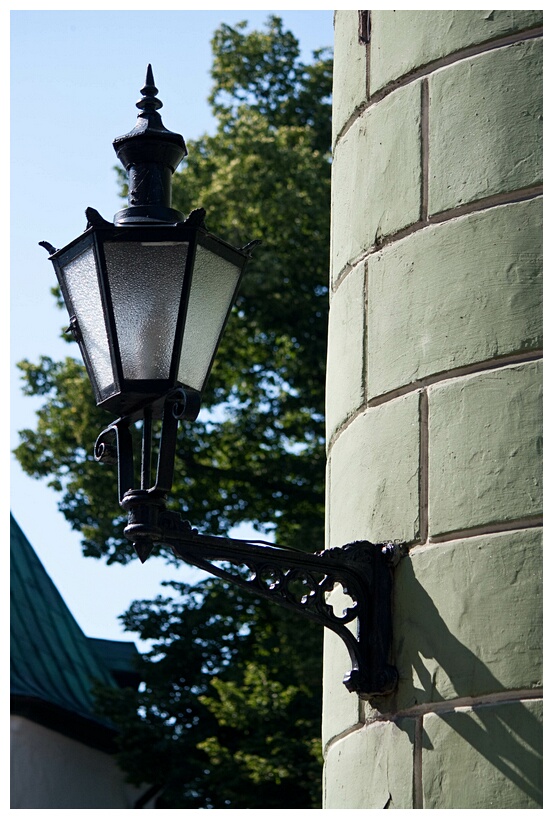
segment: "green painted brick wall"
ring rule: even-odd
[[[348,693],[340,681],[348,669],[347,651],[335,635],[326,633],[323,712],[325,808],[524,808],[540,806],[542,662],[541,435],[542,256],[541,251],[541,11],[435,11],[335,12],[334,137],[330,313],[327,382],[327,544],[334,547],[358,539],[407,541],[411,551],[395,571],[393,657],[401,679],[394,695],[365,702]],[[369,44],[360,42],[360,15],[368,16]]]

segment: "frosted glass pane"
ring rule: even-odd
[[[93,372],[93,376],[100,393],[110,392],[114,381],[107,334],[104,317],[93,249],[89,248],[65,265],[61,266],[74,311],[77,317],[84,345],[88,354]]]
[[[233,301],[235,292],[240,275],[240,269],[235,265],[198,245],[189,299],[189,306],[182,346],[178,377],[179,383],[201,392],[203,388],[222,329]]]
[[[169,379],[171,359],[185,271],[188,243],[169,242],[165,243],[119,242],[105,244],[105,254],[124,377],[128,379]]]

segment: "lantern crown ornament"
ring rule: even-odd
[[[187,153],[185,142],[181,135],[170,131],[164,127],[159,111],[163,104],[157,97],[158,91],[155,85],[151,65],[148,65],[145,84],[141,91],[142,96],[135,106],[140,110],[134,129],[126,134],[115,139],[113,145],[119,160],[128,174],[128,198],[129,206],[116,214],[114,220],[116,225],[121,225],[144,221],[153,222],[183,222],[185,218],[182,213],[171,208],[171,177]]]
[[[164,128],[152,70],[148,65],[135,128],[114,140],[114,148],[128,175],[128,207],[118,212],[111,224],[92,208],[86,208],[87,229],[59,251],[46,241],[40,243],[49,252],[69,315],[69,330],[79,345],[98,405],[119,416],[98,437],[94,450],[96,460],[118,465],[119,503],[128,516],[124,532],[143,563],[158,543],[169,546],[178,558],[276,603],[330,629],[341,638],[349,653],[351,668],[343,680],[348,690],[366,699],[392,693],[399,677],[390,660],[392,579],[394,567],[406,551],[403,543],[362,541],[314,553],[268,543],[202,535],[177,513],[167,509],[166,500],[172,486],[179,420],[195,421],[209,373],[247,262],[257,239],[239,249],[207,232],[204,208],[195,209],[187,218],[171,205],[171,178],[187,151],[183,137]],[[139,421],[142,434],[140,480],[137,486],[130,426]],[[155,477],[152,481],[152,420],[162,418]],[[350,602],[336,613],[326,595],[339,584]]]

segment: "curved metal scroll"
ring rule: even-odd
[[[145,410],[143,423],[142,442],[141,487],[155,494],[167,494],[172,486],[178,422],[185,414],[187,396],[183,389],[177,388],[166,396],[164,407],[155,485],[149,490],[150,468],[152,450],[151,437],[151,415]],[[94,449],[94,456],[97,461],[118,465],[119,498],[120,504],[126,493],[132,490],[135,484],[134,464],[132,438],[129,427],[132,422],[131,418],[125,417],[117,420],[108,426],[97,438]]]
[[[367,541],[357,542],[316,554],[306,554],[298,551],[262,545],[256,543],[205,536],[191,532],[189,536],[173,541],[166,529],[164,541],[171,545],[175,554],[194,565],[294,611],[331,630],[341,638],[348,650],[351,666],[343,681],[349,691],[356,692],[363,698],[387,694],[395,689],[398,677],[396,669],[388,663],[391,645],[391,563],[397,556],[397,544],[374,544]],[[336,613],[326,597],[338,584],[352,601],[340,615]],[[237,566],[246,566],[250,573],[248,577],[212,562],[217,560]]]
[[[94,450],[94,456],[97,461],[118,465],[118,493],[120,502],[127,491],[133,488],[134,480],[134,466],[133,459],[132,438],[129,428],[129,420],[124,418],[117,420],[100,433],[95,443]]]
[[[363,541],[313,554],[256,542],[201,535],[176,513],[167,511],[159,497],[138,490],[127,493],[122,504],[128,515],[128,524],[125,531],[142,560],[150,553],[154,543],[161,543],[171,546],[175,554],[186,562],[300,614],[330,629],[342,639],[349,653],[351,669],[343,681],[349,691],[356,692],[363,698],[391,693],[397,685],[397,672],[389,662],[391,643],[391,603],[392,569],[404,552],[401,544],[375,544]],[[326,596],[338,583],[353,602],[341,614],[336,614]],[[249,577],[239,571],[239,566],[249,569]]]
[[[119,419],[102,432],[95,444],[95,457],[99,460],[118,463],[119,500],[129,519],[124,533],[132,543],[141,561],[145,561],[156,543],[170,545],[177,556],[189,563],[293,611],[331,630],[341,638],[349,653],[351,669],[344,679],[346,687],[363,698],[389,694],[397,685],[397,671],[389,662],[392,635],[391,616],[392,568],[405,552],[402,544],[392,543],[378,544],[362,541],[314,554],[264,543],[201,535],[177,514],[166,510],[166,497],[172,486],[178,420],[185,414],[186,392],[177,388],[165,400],[155,485],[149,488],[151,465],[151,416],[144,412],[140,489],[134,489],[134,468],[129,419]],[[326,596],[339,584],[352,602],[339,615],[335,611]],[[249,571],[249,577],[242,571],[245,566]]]

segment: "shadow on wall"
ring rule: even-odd
[[[495,618],[467,607],[463,595],[449,587],[450,598],[445,589],[444,609],[452,623],[448,626],[441,615],[435,601],[417,579],[411,559],[403,561],[397,575],[398,621],[402,623],[402,633],[396,642],[400,681],[397,706],[399,711],[419,703],[437,704],[453,699],[502,693],[507,690],[484,663],[449,630],[452,625],[475,645],[495,648],[494,659],[504,650],[500,664],[502,669],[523,664],[522,654],[527,647],[524,642],[524,622],[516,628],[517,609],[495,611]],[[539,806],[542,800],[542,724],[525,704],[516,700],[516,691],[511,701],[502,700],[464,707],[460,703],[456,711],[445,711],[438,706],[435,712],[423,719],[422,750],[435,752],[444,759],[439,763],[443,771],[459,765],[465,772],[478,766],[470,749],[473,749]],[[520,658],[515,657],[518,630],[523,641],[519,646]],[[451,731],[455,732],[469,747],[451,739]],[[501,636],[494,641],[489,635],[496,629]],[[494,610],[493,589],[489,605]],[[468,769],[460,758],[465,756],[469,765]],[[470,785],[464,776],[466,788],[470,792]],[[505,642],[510,634],[510,648]]]

